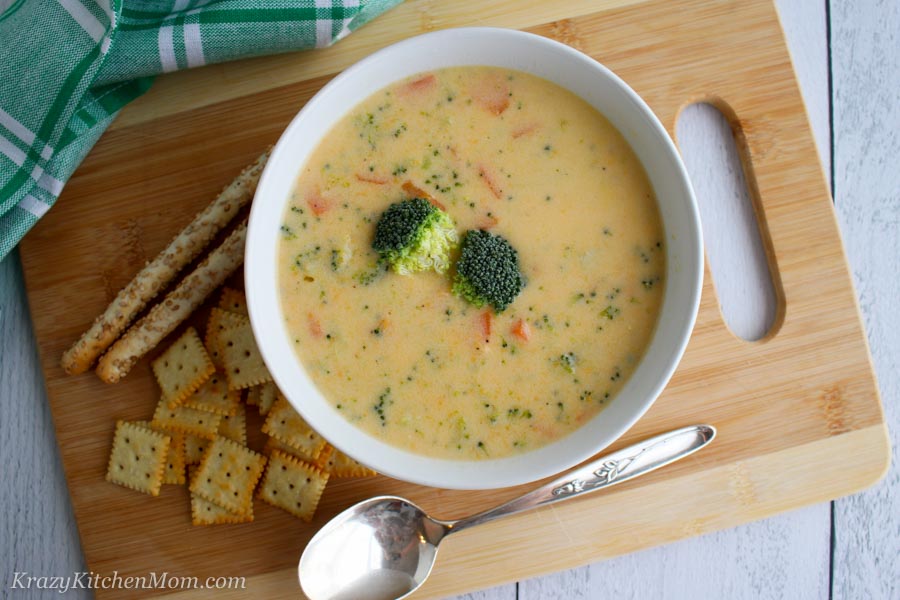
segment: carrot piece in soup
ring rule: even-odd
[[[575,416],[575,420],[577,424],[582,424],[589,420],[593,415],[590,411],[584,410],[580,410]]]
[[[479,165],[478,170],[479,176],[488,188],[491,193],[495,198],[500,199],[502,196],[502,191],[491,171],[485,165]]]
[[[323,197],[318,190],[315,190],[306,197],[307,204],[312,212],[316,216],[320,216],[327,212],[331,207],[331,201]]]
[[[476,84],[473,90],[473,97],[478,104],[490,113],[496,116],[500,115],[508,108],[509,104],[510,91],[507,83],[502,77],[495,75],[490,75],[477,84]]]
[[[428,200],[432,197],[427,191],[417,186],[409,180],[406,180],[401,186],[404,192],[406,192],[410,197],[415,198],[423,198]]]
[[[484,337],[486,343],[490,341],[492,326],[493,314],[488,310],[481,313],[479,317],[481,332]]]
[[[514,139],[516,139],[534,132],[540,127],[537,123],[532,123],[527,125],[521,126],[513,130],[511,134]]]
[[[377,325],[375,329],[372,330],[372,333],[377,336],[381,336],[387,330],[391,323],[386,319],[381,319]]]
[[[488,230],[494,227],[499,223],[499,219],[495,216],[491,214],[488,214],[483,217],[480,222],[478,229],[484,230]]]
[[[357,173],[356,176],[357,180],[363,182],[381,185],[389,183],[389,178],[369,173],[365,173],[361,174]]]
[[[401,92],[406,95],[416,94],[430,90],[436,86],[437,81],[435,75],[431,74],[427,74],[416,79],[408,83],[402,88]]]
[[[311,313],[307,314],[308,325],[309,331],[312,337],[316,339],[320,339],[324,337],[324,332],[318,319]]]
[[[530,340],[531,336],[531,329],[527,321],[523,319],[519,319],[513,326],[511,331],[514,336],[522,341],[526,342]]]
[[[401,186],[404,192],[411,198],[421,198],[426,200],[439,209],[446,211],[446,206],[440,202],[425,190],[417,186],[409,180],[407,180]]]

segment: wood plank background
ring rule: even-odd
[[[859,232],[856,251],[867,260],[853,264],[864,314],[878,327],[868,326],[873,352],[881,376],[881,387],[889,410],[897,396],[896,365],[896,315],[878,298],[898,298],[895,279],[882,274],[896,273],[897,176],[878,167],[877,157],[897,156],[896,127],[884,126],[883,117],[896,123],[897,53],[884,55],[886,40],[877,33],[897,31],[896,11],[884,12],[866,22],[854,12],[842,16],[850,25],[841,30],[832,20],[832,36],[845,35],[846,54],[833,53],[835,144],[836,169],[835,188],[842,225]],[[691,572],[710,578],[710,563],[724,566],[712,579],[724,597],[750,597],[751,590],[766,597],[822,597],[832,587],[821,583],[832,553],[823,551],[823,534],[831,534],[820,509],[797,525],[772,528],[771,521],[737,530],[752,533],[725,532],[674,546],[688,549],[681,555],[698,555],[690,560],[640,559],[645,556],[673,556],[667,548],[578,570],[563,580],[552,578],[520,585],[518,592],[520,598],[595,597],[599,582],[611,597],[681,597],[679,590],[690,590]],[[3,385],[3,457],[15,456],[17,465],[39,465],[48,451],[37,452],[35,440],[54,448],[40,389],[40,376],[34,376],[34,356],[20,299],[14,295],[17,270],[13,260],[3,262],[3,300],[1,318],[3,353],[0,357],[0,381]],[[854,498],[859,510],[841,510],[843,503],[836,503],[834,590],[848,597],[892,597],[897,573],[883,567],[897,556],[896,495],[890,493],[897,476],[893,470],[888,484]],[[3,506],[15,506],[11,520],[3,520],[3,538],[14,540],[2,562],[35,572],[62,574],[65,570],[40,570],[54,565],[43,557],[64,561],[77,557],[77,543],[66,526],[66,499],[56,487],[56,503],[46,481],[16,467],[2,489]],[[844,515],[859,534],[855,543],[842,553],[841,519]],[[483,597],[507,598],[516,596],[516,587],[510,586]],[[21,488],[51,498],[35,507]],[[850,150],[841,164],[841,134],[850,140]],[[874,509],[884,527],[873,527],[866,518]],[[796,548],[812,540],[812,560]],[[63,543],[47,544],[43,536],[55,534]],[[851,262],[854,258],[854,238],[846,237]],[[877,557],[889,557],[878,570],[874,568]],[[843,541],[853,540],[848,526]],[[846,71],[840,80],[840,58]],[[837,83],[846,80],[851,92]],[[846,212],[842,211],[842,198],[847,198]],[[775,578],[771,571],[773,563],[778,564]],[[51,556],[47,547],[60,549]]]

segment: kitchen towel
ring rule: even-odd
[[[9,4],[0,15],[0,257],[1,261],[55,202],[68,179],[122,107],[148,90],[157,74],[251,56],[328,46],[403,0],[12,0],[0,0],[0,5]]]

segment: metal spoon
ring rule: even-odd
[[[309,542],[299,562],[298,573],[302,590],[312,600],[397,600],[404,598],[422,585],[431,572],[440,542],[448,535],[495,519],[584,494],[633,478],[671,463],[700,449],[714,438],[716,430],[710,425],[695,425],[653,437],[593,461],[531,492],[497,507],[457,521],[435,520],[410,501],[400,497],[382,496],[360,502],[333,518]]]

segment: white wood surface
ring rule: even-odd
[[[898,313],[900,255],[900,4],[893,0],[857,2],[779,0],[778,5],[824,166],[829,172],[833,135],[834,189],[837,213],[854,277],[896,454],[900,416],[900,317]],[[558,598],[691,598],[696,596],[737,599],[783,598],[894,599],[900,595],[900,472],[894,465],[885,481],[868,491],[828,504],[818,505],[728,531],[720,532],[573,570],[459,597],[481,600],[552,600]],[[83,570],[83,561],[59,459],[26,304],[17,253],[0,263],[0,544],[0,597],[24,598],[55,597],[57,593],[9,591],[14,571],[51,576]],[[689,143],[689,166],[702,203],[737,194],[725,176],[702,175],[719,155],[724,131],[700,108],[686,111],[677,133],[682,146]],[[750,314],[745,304],[723,305],[739,320]],[[711,250],[721,241],[715,230],[706,232]],[[65,598],[89,598],[87,591],[73,590]],[[752,258],[739,254],[728,259],[743,264]]]
[[[884,482],[868,491],[834,502],[835,544],[833,574],[835,599],[900,598],[900,423],[900,279],[900,141],[900,3],[895,0],[867,1],[865,10],[848,2],[831,2],[831,16],[833,92],[834,190],[836,207],[864,321],[892,441],[892,466]]]

